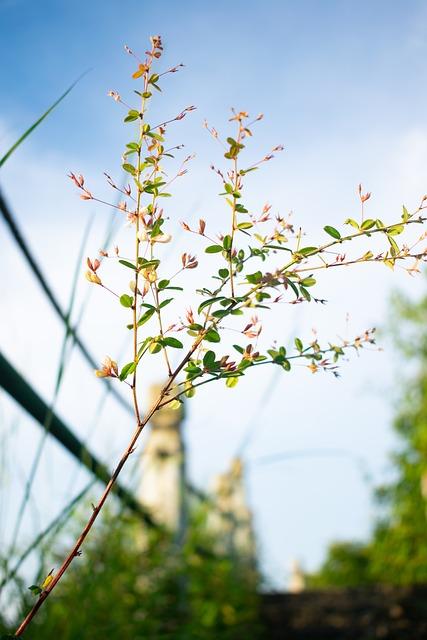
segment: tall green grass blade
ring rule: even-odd
[[[22,143],[44,120],[62,101],[72,90],[76,85],[89,71],[85,71],[77,80],[73,82],[67,90],[56,100],[38,120],[31,125],[12,146],[0,160],[0,169],[13,153]]]
[[[0,592],[6,584],[16,576],[23,563],[33,550],[34,551],[39,546],[49,533],[57,534],[60,529],[67,523],[72,514],[73,509],[95,484],[98,479],[94,478],[86,485],[82,491],[71,500],[51,522],[43,531],[39,533],[31,543],[19,557],[12,569],[8,572],[0,583]]]
[[[57,369],[53,397],[49,407],[49,411],[44,422],[44,428],[35,454],[32,462],[30,472],[24,488],[24,494],[19,507],[12,537],[11,545],[8,556],[13,557],[16,547],[20,528],[25,511],[27,505],[31,494],[32,488],[42,455],[50,430],[54,409],[57,401],[67,362],[69,362],[67,355],[67,346],[69,341],[72,336],[70,329],[70,322],[75,300],[80,272],[87,238],[94,218],[90,218],[84,232],[76,262],[66,316],[67,320],[64,337],[62,343],[60,356]]]

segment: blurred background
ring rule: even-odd
[[[326,223],[337,227],[359,211],[357,184],[373,194],[368,204],[371,217],[397,221],[404,205],[412,212],[427,190],[427,139],[426,96],[427,8],[424,2],[311,1],[223,2],[164,1],[161,5],[140,1],[69,3],[0,0],[2,105],[0,117],[0,158],[82,73],[87,72],[66,97],[0,167],[3,216],[0,223],[2,390],[0,394],[0,547],[3,565],[0,609],[7,625],[18,614],[17,595],[57,563],[56,554],[68,544],[81,516],[103,487],[79,456],[82,442],[104,466],[112,469],[129,437],[130,421],[125,394],[117,397],[100,382],[67,327],[67,320],[96,364],[108,353],[127,363],[129,346],[122,329],[124,312],[84,279],[85,257],[120,242],[126,233],[122,218],[109,209],[80,201],[66,174],[82,172],[92,192],[109,199],[103,171],[119,180],[122,150],[128,134],[118,105],[106,95],[110,89],[131,96],[133,64],[124,51],[124,43],[143,55],[150,34],[161,33],[165,45],[164,68],[183,62],[183,70],[167,78],[154,108],[159,122],[194,104],[198,107],[173,130],[172,144],[186,144],[182,154],[196,153],[188,174],[176,183],[167,210],[177,244],[176,255],[164,246],[164,260],[172,266],[189,247],[178,221],[195,225],[201,216],[217,231],[224,211],[210,164],[220,162],[221,153],[203,126],[204,121],[225,132],[231,107],[264,114],[251,143],[250,156],[256,158],[280,143],[286,150],[247,181],[248,201],[260,209],[268,202],[275,214],[288,215],[314,239]],[[234,573],[232,562],[223,569],[227,588],[240,592],[229,576],[248,585],[242,612],[255,591],[270,593],[314,587],[427,582],[427,554],[423,481],[427,438],[425,398],[427,343],[425,327],[426,285],[424,274],[411,278],[404,269],[390,270],[381,265],[359,265],[319,277],[318,293],[328,304],[287,306],[272,318],[268,336],[291,345],[296,335],[310,340],[314,328],[322,342],[352,337],[377,326],[380,350],[367,348],[341,365],[339,378],[298,368],[290,375],[268,368],[262,376],[250,375],[233,390],[219,385],[201,389],[189,403],[175,428],[180,449],[185,451],[185,476],[195,533],[186,563],[200,545],[216,550],[210,536],[217,526],[230,543],[224,556],[241,548],[251,560]],[[99,531],[119,550],[133,546],[135,519],[142,517],[133,501],[144,494],[144,457],[150,437],[155,454],[154,424],[121,480],[122,500],[115,500]],[[153,501],[167,512],[156,519],[168,525],[169,509],[178,509],[183,496],[167,493]],[[117,511],[124,509],[132,521],[125,533],[114,538]],[[170,543],[158,532],[137,543],[146,551]],[[145,390],[163,381],[155,361],[144,377]],[[243,517],[245,532],[240,536],[229,516],[236,508]],[[151,631],[140,637],[180,637],[177,631]],[[215,526],[196,536],[217,510],[223,511]],[[180,482],[182,467],[173,458],[167,461]],[[165,483],[165,475],[157,468],[151,483]],[[182,524],[179,514],[173,520],[174,533]],[[234,627],[230,612],[224,630]],[[194,282],[203,282],[203,266]],[[89,581],[74,589],[91,589]],[[203,625],[216,618],[210,611]]]

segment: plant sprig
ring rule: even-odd
[[[227,227],[217,236],[207,230],[206,220],[200,219],[197,230],[182,222],[183,229],[190,234],[197,235],[204,244],[204,263],[213,267],[211,275],[214,284],[204,281],[193,294],[193,303],[182,318],[179,295],[184,289],[186,272],[198,268],[199,260],[191,250],[182,254],[178,265],[169,273],[163,265],[159,247],[173,241],[173,231],[164,210],[164,202],[169,202],[169,186],[188,172],[186,166],[193,156],[186,156],[176,172],[169,176],[165,168],[182,146],[165,147],[168,128],[194,110],[192,104],[154,127],[148,122],[149,106],[165,77],[180,70],[181,63],[164,71],[155,69],[164,52],[161,38],[153,35],[150,48],[141,61],[128,46],[126,52],[135,59],[137,67],[132,76],[138,83],[138,103],[132,107],[114,90],[108,94],[127,111],[123,123],[136,126],[136,131],[123,150],[121,167],[129,182],[124,188],[118,187],[109,174],[105,174],[109,187],[121,193],[123,200],[117,205],[95,196],[88,188],[82,175],[71,173],[70,177],[78,189],[82,199],[113,207],[129,224],[133,242],[133,257],[123,256],[117,246],[113,251],[101,249],[101,255],[116,261],[126,279],[132,276],[130,287],[124,292],[117,292],[103,282],[100,259],[88,259],[86,276],[89,281],[111,293],[130,314],[127,328],[132,334],[132,358],[121,366],[109,356],[95,374],[100,377],[109,377],[130,387],[135,415],[135,430],[115,470],[80,535],[62,564],[40,591],[37,602],[14,634],[20,636],[80,551],[114,484],[132,453],[143,430],[155,412],[163,407],[178,408],[184,397],[191,398],[202,385],[223,380],[230,389],[252,368],[268,364],[279,366],[288,373],[298,363],[314,373],[322,369],[338,376],[337,363],[351,349],[358,351],[364,346],[374,344],[373,330],[369,330],[349,342],[321,346],[316,338],[305,344],[299,336],[295,340],[295,350],[290,352],[283,346],[260,347],[258,343],[263,326],[257,315],[283,304],[325,303],[324,298],[313,296],[317,283],[313,273],[322,269],[374,262],[392,268],[412,262],[406,269],[412,276],[426,259],[427,249],[421,246],[426,237],[425,232],[410,245],[396,241],[410,225],[425,224],[426,195],[412,214],[404,207],[399,220],[386,224],[376,218],[366,218],[365,204],[372,195],[359,189],[361,219],[348,218],[344,224],[355,229],[350,233],[327,224],[323,229],[330,241],[304,246],[302,229],[295,230],[290,218],[272,214],[268,202],[258,212],[244,202],[246,177],[284,149],[279,144],[255,162],[242,168],[241,159],[254,127],[263,118],[262,114],[251,120],[247,112],[233,110],[230,120],[236,131],[223,140],[217,130],[205,123],[208,132],[222,145],[228,168],[211,167],[221,182],[221,197],[229,211]],[[166,381],[148,412],[144,416],[140,410],[139,371],[144,360],[159,353],[164,356]],[[230,349],[221,347],[225,319],[241,337]],[[356,240],[369,241],[350,256],[342,250]],[[384,246],[379,252],[368,245],[374,234],[384,240]],[[171,352],[177,350],[184,354],[176,366],[172,364]],[[176,316],[172,324],[166,323],[165,308]],[[277,265],[278,256],[286,257]]]

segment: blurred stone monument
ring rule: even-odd
[[[151,429],[142,454],[142,474],[139,492],[139,498],[141,502],[150,512],[154,521],[172,531],[176,531],[184,525],[183,520],[185,516],[185,454],[181,428],[184,417],[183,404],[178,410],[171,410],[167,406],[155,412],[150,421]],[[161,389],[161,385],[153,385],[150,390],[150,396],[153,401],[158,395]]]
[[[217,476],[214,481],[212,495],[213,506],[208,517],[208,528],[217,541],[218,551],[231,553],[250,558],[255,558],[255,544],[252,523],[252,515],[247,505],[245,492],[243,472],[243,464],[241,458],[234,458],[228,471]]]
[[[175,533],[177,541],[183,541],[188,519],[188,490],[186,478],[185,450],[182,433],[182,425],[184,418],[184,409],[182,404],[179,410],[171,410],[167,406],[153,414],[150,422],[151,427],[141,459],[141,481],[139,491],[139,498],[144,507],[148,509],[155,522]],[[238,458],[234,458],[228,471],[217,476],[213,484],[212,492],[206,497],[208,506],[207,527],[209,533],[213,535],[218,552],[255,559],[255,546],[251,513],[247,505],[243,477],[243,462]],[[152,399],[157,398],[161,385],[151,387],[150,394]],[[196,501],[196,496],[192,496],[192,501]]]
[[[305,590],[306,586],[306,582],[305,575],[302,568],[300,564],[297,560],[293,560],[291,566],[290,578],[289,580],[288,591],[295,594],[300,593]]]

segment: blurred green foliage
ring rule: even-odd
[[[376,495],[381,511],[381,516],[378,521],[371,540],[367,544],[337,543],[331,545],[326,559],[318,573],[308,576],[308,586],[315,587],[365,585],[371,583],[401,585],[427,583],[427,330],[427,295],[415,303],[401,296],[394,295],[392,307],[391,332],[408,375],[405,379],[400,373],[396,385],[397,413],[393,427],[400,440],[400,450],[392,456],[395,481],[377,489]]]
[[[251,561],[232,555],[217,555],[213,541],[206,532],[203,514],[198,513],[189,527],[184,545],[178,546],[168,533],[145,528],[141,522],[132,517],[110,513],[103,516],[102,523],[88,540],[81,558],[76,559],[71,568],[32,624],[29,636],[34,640],[53,638],[64,640],[103,640],[110,638],[149,639],[208,639],[221,637],[227,640],[259,637],[257,582],[257,574]],[[34,603],[34,596],[25,588],[22,592],[22,611],[28,610],[29,605]],[[57,563],[52,557],[46,561],[46,572]],[[0,629],[3,633],[12,631],[13,626],[1,629],[0,623]]]

